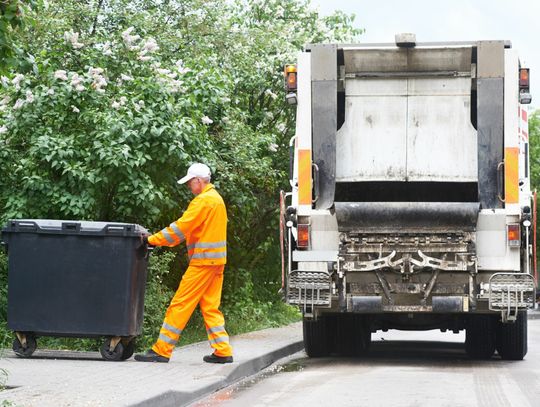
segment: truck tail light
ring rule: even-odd
[[[298,224],[297,227],[297,246],[300,248],[308,248],[309,246],[309,240],[310,228],[308,224]]]
[[[520,68],[519,77],[519,84],[520,90],[521,90],[525,89],[528,93],[529,85],[529,68]]]
[[[507,226],[507,235],[508,245],[512,247],[519,247],[520,245],[520,225],[518,224],[510,224],[508,225]]]
[[[284,72],[286,84],[286,90],[289,91],[296,91],[297,87],[297,69],[296,65],[290,64],[286,65],[285,66],[285,70]]]

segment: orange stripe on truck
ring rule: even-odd
[[[307,149],[298,149],[298,182],[299,204],[302,205],[311,205],[312,203],[311,166],[311,150]]]
[[[519,181],[518,177],[519,165],[518,167],[519,147],[506,147],[505,150],[505,203],[509,204],[518,203],[519,201]]]

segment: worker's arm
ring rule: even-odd
[[[191,202],[181,218],[173,222],[167,227],[164,228],[160,231],[148,237],[148,244],[155,246],[167,246],[171,247],[179,244],[184,241],[195,228],[201,224],[205,217],[207,209],[203,199],[196,197]]]

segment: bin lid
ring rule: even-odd
[[[148,230],[137,224],[110,222],[79,221],[67,220],[37,219],[13,219],[8,221],[2,230],[2,233],[34,233],[57,234],[75,234],[86,235],[109,236],[130,236],[139,237],[143,234],[148,234]]]

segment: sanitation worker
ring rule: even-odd
[[[232,350],[224,324],[224,317],[219,310],[222,288],[224,267],[226,262],[226,238],[227,216],[224,201],[210,182],[211,172],[205,164],[197,163],[190,166],[186,176],[178,180],[179,185],[186,183],[195,196],[180,219],[173,222],[159,232],[144,238],[147,244],[153,246],[176,246],[185,240],[190,261],[187,269],[181,280],[179,287],[168,308],[157,341],[149,351],[135,356],[135,360],[143,362],[168,362],[175,346],[196,306],[199,305],[205,322],[209,342],[214,350],[212,354],[203,357],[204,361],[210,363],[233,363]]]

